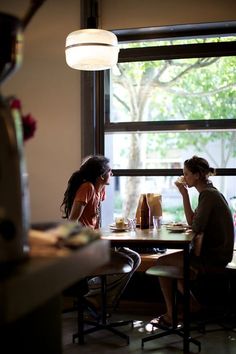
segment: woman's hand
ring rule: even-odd
[[[179,190],[179,191],[182,195],[187,194],[188,194],[187,186],[184,176],[180,176],[175,182],[175,184]]]
[[[175,184],[179,190],[183,198],[183,202],[184,210],[186,218],[188,225],[192,225],[193,216],[194,214],[192,209],[191,206],[188,192],[186,180],[185,180],[184,176],[180,176],[175,182]]]

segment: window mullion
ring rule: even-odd
[[[105,132],[109,133],[128,132],[134,132],[163,131],[171,131],[202,130],[221,130],[225,131],[229,130],[231,131],[236,129],[236,119],[224,119],[218,120],[215,119],[211,120],[204,120],[182,121],[151,121],[133,122],[109,123],[105,123],[105,129],[104,127]]]
[[[183,170],[181,169],[175,169],[171,168],[173,169],[112,169],[113,175],[116,176],[167,176],[178,176],[183,174]],[[216,175],[219,176],[235,176],[236,174],[236,168],[219,168],[217,169],[216,170]]]
[[[146,61],[158,60],[192,58],[215,57],[231,56],[236,54],[236,40],[231,42],[218,42],[210,43],[188,44],[183,45],[163,46],[148,47],[134,48],[121,49],[119,55],[119,62],[121,63],[125,62]]]

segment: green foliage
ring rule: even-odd
[[[122,200],[120,192],[119,192],[117,193],[116,194],[114,200],[114,213],[117,214],[121,214],[122,210]]]
[[[114,98],[113,103],[116,121],[141,121],[145,120],[156,121],[183,120],[228,119],[236,118],[236,57],[207,58],[194,58],[123,63],[119,65],[120,75],[112,77]],[[199,153],[203,152],[215,163],[210,147],[213,142],[218,142],[222,149],[221,160],[218,167],[226,167],[229,158],[236,156],[236,136],[234,131],[222,132],[205,131],[196,133],[186,132],[158,133],[149,133],[146,148],[146,154],[156,150],[160,156],[164,156],[168,149],[184,150],[186,147],[196,149]],[[134,46],[138,46],[137,42]]]
[[[165,208],[165,209],[163,213],[163,218],[165,222],[165,219],[168,223],[168,221],[175,222],[186,222],[186,219],[184,213],[183,206],[178,206],[180,207],[173,207]]]
[[[116,122],[167,121],[189,121],[217,119],[227,121],[231,119],[236,119],[236,56],[225,57],[172,59],[123,63],[118,64],[119,73],[111,74],[112,110],[112,121]],[[157,130],[153,132],[137,132],[133,134],[126,133],[115,147],[117,155],[127,159],[127,168],[148,168],[150,157],[153,165],[162,166],[163,161],[178,163],[188,150],[207,158],[212,166],[220,168],[227,167],[230,159],[236,156],[236,132],[232,130],[224,131],[196,131],[192,130],[166,132]],[[183,206],[179,208],[169,209],[164,212],[171,215],[175,221],[183,221]],[[182,43],[197,43],[224,41],[231,38],[214,38],[182,40]],[[131,184],[126,184],[127,194],[125,199],[129,200],[139,193],[139,187],[138,183],[132,190]],[[158,41],[155,45],[168,45],[181,44],[177,41]],[[154,43],[135,43],[127,45],[131,47],[137,47],[154,45]],[[116,208],[121,208],[121,201],[117,201]],[[198,200],[192,200],[193,204]]]

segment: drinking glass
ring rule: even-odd
[[[153,228],[156,230],[161,228],[161,216],[158,216],[154,215],[153,218]]]
[[[136,218],[128,218],[128,229],[131,231],[135,231],[136,229]]]

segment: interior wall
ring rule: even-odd
[[[210,22],[227,21],[236,20],[236,0],[180,0],[126,0],[100,0],[100,27],[106,29],[121,29],[126,28],[151,27],[156,27],[168,25],[187,24]]]
[[[78,168],[81,160],[80,127],[80,72],[67,67],[65,60],[65,40],[68,33],[79,28],[80,24],[80,0],[46,0],[30,22],[24,33],[24,48],[23,63],[19,70],[2,85],[1,90],[4,96],[15,95],[21,100],[24,114],[31,113],[37,121],[37,129],[34,137],[25,143],[25,153],[29,180],[31,215],[31,222],[52,221],[61,221],[60,206],[68,179],[73,171]],[[22,18],[30,4],[30,0],[2,0],[0,4],[0,11]]]

